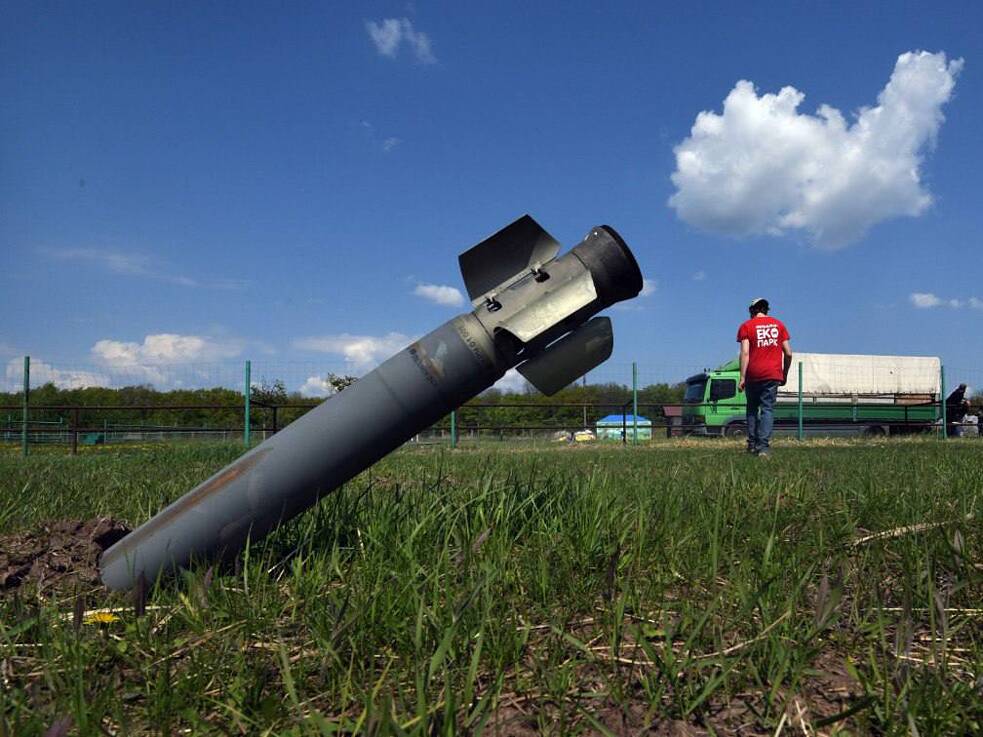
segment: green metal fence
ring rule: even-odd
[[[280,430],[284,425],[318,403],[257,399],[252,361],[241,363],[242,391],[227,393],[237,404],[147,405],[53,405],[36,402],[32,394],[30,357],[24,357],[20,404],[0,407],[0,440],[7,445],[19,442],[25,456],[33,445],[65,444],[75,453],[80,446],[176,439],[220,439],[241,441],[246,447]],[[478,440],[549,439],[597,434],[596,422],[610,413],[626,418],[621,440],[635,445],[642,441],[639,418],[646,420],[646,434],[653,437],[695,434],[698,430],[687,420],[710,405],[690,402],[651,402],[642,398],[652,385],[642,386],[639,363],[624,365],[625,382],[612,381],[611,373],[592,372],[593,387],[604,386],[611,401],[552,402],[537,395],[525,394],[499,396],[493,401],[480,396],[417,437],[418,441],[447,442],[452,447]],[[840,409],[839,419],[818,425],[809,418],[814,404],[807,404],[802,389],[802,365],[800,361],[795,406],[781,405],[779,431],[801,439],[823,432],[864,430],[865,404],[822,404],[830,416]],[[951,426],[946,404],[946,373],[944,368],[939,378],[942,392],[931,405],[896,405],[892,420],[884,420],[884,426],[897,431],[933,431],[943,439],[953,431],[977,434],[978,424],[968,423]],[[167,411],[175,418],[168,424],[141,418]],[[704,427],[702,434],[733,434]],[[587,380],[575,386],[587,396]]]

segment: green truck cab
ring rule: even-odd
[[[789,434],[798,430],[800,419],[804,433],[811,435],[898,435],[926,431],[940,422],[941,364],[938,358],[817,354],[795,354],[786,386],[780,388],[774,412],[776,434]],[[687,378],[682,410],[682,429],[685,434],[738,437],[746,436],[746,395],[739,389],[739,361],[734,359],[716,368]],[[802,366],[802,393],[800,401],[798,369]]]
[[[738,437],[746,435],[746,397],[744,392],[738,390],[739,376],[739,362],[735,359],[711,371],[707,371],[687,378],[682,411],[683,431],[688,434],[707,435],[724,435]]]

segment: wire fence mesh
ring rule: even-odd
[[[155,361],[151,362],[100,364],[85,362],[36,360],[32,358],[30,365],[31,386],[35,389],[50,384],[63,390],[97,387],[116,388],[146,386],[159,391],[220,387],[240,389],[242,385],[243,361],[181,362]],[[323,397],[333,392],[326,382],[328,376],[360,376],[372,366],[335,361],[289,361],[267,360],[251,360],[253,382],[258,385],[270,385],[281,381],[288,392],[310,397]],[[694,364],[668,364],[650,365],[638,364],[639,385],[676,384],[705,367]],[[582,380],[589,384],[612,384],[630,386],[632,382],[632,364],[628,362],[608,362],[593,370]],[[23,380],[22,358],[7,361],[0,385],[0,392],[13,393],[21,391]],[[529,386],[513,369],[496,385],[501,391],[526,392]]]
[[[251,405],[246,423],[244,362],[231,360],[193,363],[162,360],[105,364],[35,361],[29,363],[30,409],[24,413],[24,360],[15,358],[6,364],[0,395],[0,442],[78,446],[162,441],[243,440],[248,426],[249,443],[268,438],[367,369],[348,362],[250,360]],[[746,401],[737,388],[737,367],[733,362],[714,370],[692,365],[650,365],[608,361],[551,399],[541,396],[512,369],[490,390],[412,439],[418,443],[642,441],[683,435],[740,436],[746,431]],[[873,436],[933,432],[940,435],[945,414],[948,435],[979,436],[979,404],[952,402],[952,393],[966,384],[965,398],[974,398],[973,387],[983,386],[983,369],[947,366],[929,390],[906,379],[904,363],[898,364],[896,391],[869,392],[870,378],[859,368],[841,368],[836,380],[842,385],[817,392],[811,385],[800,400],[794,385],[783,388],[775,408],[776,434],[803,437],[859,434]],[[842,391],[851,387],[868,387],[863,391]]]

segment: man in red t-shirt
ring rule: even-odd
[[[778,387],[785,385],[792,358],[788,332],[784,324],[775,318],[768,316],[769,304],[765,298],[755,298],[749,305],[750,319],[740,325],[736,338],[740,345],[740,376],[739,389],[746,394],[746,409],[748,452],[767,458],[773,426],[773,410],[777,397]]]

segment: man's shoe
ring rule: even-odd
[[[756,456],[762,459],[768,459],[770,458],[770,454],[768,450],[763,450],[761,451],[757,451]]]

